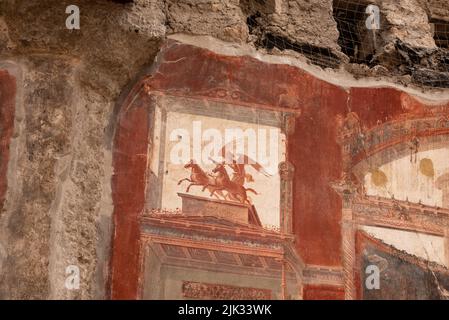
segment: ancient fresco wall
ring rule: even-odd
[[[341,147],[340,135],[347,130],[358,133],[374,130],[385,123],[434,115],[445,114],[447,104],[428,105],[396,89],[380,88],[353,88],[346,90],[318,79],[296,68],[273,64],[265,64],[246,57],[229,57],[223,60],[209,51],[169,41],[159,55],[159,69],[131,94],[132,104],[126,107],[121,121],[136,123],[137,119],[148,113],[152,94],[164,92],[185,97],[194,97],[203,101],[226,101],[252,109],[265,108],[286,111],[296,114],[294,124],[287,132],[287,159],[294,166],[292,216],[296,247],[306,266],[320,266],[324,268],[337,268],[342,275],[340,282],[335,281],[330,285],[323,280],[330,277],[329,272],[320,275],[316,272],[304,287],[304,297],[327,297],[340,298],[347,297],[348,286],[355,290],[356,277],[355,248],[342,246],[342,241],[354,241],[355,230],[348,233],[340,227],[344,207],[338,191],[333,185],[346,182],[344,173],[348,165]],[[116,182],[116,186],[129,190],[129,181],[126,177],[129,171],[127,163],[121,154],[126,153],[118,149],[116,173],[124,172]],[[115,251],[115,267],[122,271],[125,266],[129,268],[129,259],[139,258],[130,252]],[[136,290],[130,287],[125,292],[123,279],[116,278],[112,289],[121,297],[134,297]],[[139,200],[137,211],[142,211],[145,181],[139,178],[133,186],[133,194],[138,190],[139,198],[133,197],[133,206]],[[127,225],[117,229],[127,240],[131,235],[138,247],[138,225],[131,226],[127,220]],[[444,241],[442,237],[438,246],[431,242],[429,246],[440,252],[435,256],[427,257],[427,260],[441,262],[444,257]],[[198,66],[197,70],[205,70],[194,80],[182,77],[183,69],[189,70],[193,66]],[[119,131],[118,139],[139,132],[137,127],[128,124]],[[147,157],[137,153],[132,163],[139,162],[140,174],[144,174],[144,168]],[[261,79],[250,86],[248,77],[239,77],[239,73],[257,75],[250,79]],[[420,154],[409,150],[406,159],[410,165],[410,154],[420,159]],[[407,167],[403,165],[394,173],[407,175]],[[367,189],[366,196],[373,196],[361,179],[360,190]],[[267,95],[265,89],[269,87],[271,91],[278,90],[279,94]],[[121,202],[123,195],[117,190],[115,201]],[[413,136],[408,140],[393,142],[400,145],[413,141]],[[148,131],[149,123],[140,121],[143,130]],[[123,242],[119,239],[118,244],[130,247],[130,241]],[[139,214],[127,206],[130,216]],[[231,86],[227,74],[233,74]],[[214,78],[212,85],[204,79]],[[379,238],[387,241],[387,237],[376,234]],[[413,249],[423,243],[414,242]],[[119,139],[116,147],[122,146]],[[139,150],[144,150],[144,141]],[[262,75],[270,73],[270,78]],[[176,61],[175,67],[170,61]],[[410,254],[419,254],[416,250]]]
[[[2,144],[1,142],[0,173],[0,207],[3,212],[5,205],[5,200],[8,187],[8,164],[11,157],[10,145],[14,129],[14,120],[17,90],[17,82],[12,70],[8,70],[10,66],[0,65],[0,117],[1,129],[0,133]],[[0,242],[0,281],[5,281],[4,270],[7,270],[7,249],[4,245],[5,236],[3,233]]]
[[[429,263],[427,258],[420,259],[413,255],[409,255],[390,246],[384,244],[378,240],[371,238],[366,234],[361,233],[358,237],[359,245],[361,270],[365,269],[375,260],[382,270],[381,274],[382,276],[381,282],[386,285],[380,290],[367,290],[363,283],[366,279],[366,275],[362,274],[362,280],[359,293],[361,298],[369,300],[436,300],[445,299],[445,290],[448,284],[448,269],[440,266],[442,265]]]
[[[153,152],[156,144],[149,146],[155,116],[148,109],[160,95],[184,101],[193,98],[204,113],[209,105],[230,106],[261,114],[292,113],[295,119],[282,129],[286,142],[279,160],[289,162],[271,180],[252,172],[260,181],[250,186],[261,192],[260,198],[252,197],[258,207],[266,208],[264,224],[290,225],[296,251],[302,290],[291,286],[291,297],[311,299],[357,298],[356,294],[348,294],[361,280],[362,265],[356,263],[354,220],[372,236],[420,258],[447,266],[447,181],[445,176],[447,91],[432,89],[447,87],[446,51],[435,38],[432,23],[444,25],[447,15],[447,5],[440,1],[374,1],[380,8],[382,29],[373,40],[372,33],[350,34],[364,43],[357,57],[353,44],[343,42],[345,9],[363,14],[352,18],[363,24],[365,1],[356,1],[356,7],[345,1],[231,1],[169,1],[137,0],[122,4],[112,1],[78,1],[82,17],[80,30],[67,30],[65,8],[71,1],[42,0],[38,2],[5,0],[0,3],[0,133],[2,137],[0,167],[0,200],[4,209],[0,215],[1,298],[43,298],[83,299],[98,298],[138,298],[140,214],[153,208],[151,196],[156,192],[149,180],[149,167],[159,171]],[[353,217],[349,214],[347,175],[351,166],[342,152],[341,132],[349,128],[358,134],[358,141],[374,146],[384,135],[380,131],[390,132],[389,124],[402,130],[413,126],[405,120],[431,118],[429,131],[421,130],[419,149],[412,134],[405,135],[380,147],[368,150],[370,161],[362,161],[368,156],[355,147],[354,161],[358,164],[354,179],[370,198],[358,201]],[[68,290],[65,285],[67,266],[78,266],[81,277],[79,290]],[[173,183],[161,189],[169,208],[176,209],[166,190],[185,191]],[[375,224],[364,226],[371,214],[376,215]],[[183,177],[180,169],[169,180],[176,181]],[[279,211],[286,213],[290,220],[284,222]],[[213,125],[226,126],[225,122],[212,120]],[[434,136],[432,143],[425,142],[425,135]],[[436,297],[433,291],[419,297]],[[391,224],[403,231],[391,231]],[[376,197],[389,197],[384,203]]]
[[[12,71],[5,69],[0,70],[1,100],[1,106],[0,123],[2,124],[1,129],[1,138],[2,144],[0,170],[0,177],[1,181],[0,196],[1,208],[3,208],[5,196],[7,189],[7,175],[8,163],[10,156],[10,142],[14,129],[14,120],[16,99],[17,87],[16,79],[14,75],[10,73]]]
[[[140,5],[124,14],[119,4],[105,1],[83,1],[78,3],[83,9],[83,30],[70,32],[65,26],[65,9],[72,1],[0,1],[0,64],[14,64],[20,79],[17,83],[18,101],[15,117],[14,137],[16,158],[8,163],[10,177],[13,184],[9,183],[5,210],[1,215],[3,244],[7,263],[3,265],[3,279],[0,283],[2,298],[19,299],[75,299],[106,298],[108,294],[109,263],[112,226],[112,208],[111,191],[112,163],[111,143],[114,118],[114,106],[122,91],[144,66],[151,63],[165,28],[155,1],[148,7]],[[68,290],[65,285],[67,266],[78,266],[81,278],[79,290]],[[147,21],[139,20],[145,14]]]
[[[243,165],[241,174],[247,188],[251,188],[250,200],[256,206],[259,217],[264,225],[280,227],[279,213],[280,209],[280,187],[279,164],[285,160],[286,145],[285,134],[281,132],[282,115],[267,111],[248,110],[248,108],[230,105],[208,103],[203,106],[201,100],[173,99],[166,99],[157,104],[162,105],[162,110],[155,110],[153,141],[158,141],[164,145],[154,146],[149,175],[157,177],[162,177],[160,186],[150,185],[146,188],[150,193],[147,198],[149,209],[175,210],[181,208],[181,199],[177,194],[189,191],[189,194],[213,198],[220,198],[202,190],[203,186],[192,184],[190,180],[191,168],[184,168],[191,160],[204,171],[209,172],[214,169],[217,163],[225,161],[227,156],[232,158],[239,165]],[[154,190],[160,188],[160,199],[156,200],[158,196]],[[234,175],[234,170],[228,170],[230,176]],[[165,113],[164,119],[160,118],[159,113]]]

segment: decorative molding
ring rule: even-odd
[[[295,170],[293,164],[287,161],[279,163],[279,172],[281,180],[280,201],[280,210],[281,218],[280,216],[281,224],[281,232],[289,234],[292,233],[293,207],[293,184],[294,172]]]
[[[353,213],[352,208],[353,204],[353,200],[356,195],[356,186],[350,178],[349,173],[345,173],[341,180],[333,183],[331,183],[332,188],[339,194],[342,199],[343,204],[342,213],[341,234],[342,240],[341,247],[343,270],[345,293],[345,300],[352,300],[356,298],[355,279],[354,275],[355,259],[355,227],[353,219]]]
[[[449,226],[449,209],[430,206],[392,199],[381,198],[375,197],[361,196],[354,199],[353,204],[353,209],[354,221],[359,225],[365,225],[392,228],[407,231],[419,232],[444,237],[445,231]]]
[[[356,258],[355,245],[355,228],[353,220],[343,220],[342,227],[342,254],[344,279],[345,295],[345,300],[353,300],[356,298],[355,277],[355,273],[354,271]]]
[[[248,107],[255,107],[261,110],[269,110],[277,112],[284,112],[298,116],[302,114],[302,110],[299,106],[291,107],[285,107],[261,102],[254,98],[242,92],[229,90],[225,88],[218,87],[205,91],[192,92],[188,89],[175,89],[161,90],[152,87],[150,83],[144,83],[142,93],[148,96],[155,95],[168,95],[172,97],[185,98],[200,100],[206,99],[209,101],[219,102],[229,104],[233,104]]]
[[[294,176],[294,172],[295,170],[294,165],[287,161],[285,161],[280,163],[279,164],[278,168],[279,170],[280,176],[282,180],[289,181],[293,180]]]
[[[419,139],[422,137],[427,137],[443,135],[449,135],[449,117],[442,115],[435,115],[427,118],[409,119],[406,118],[379,124],[370,130],[363,131],[361,125],[356,120],[356,115],[347,120],[343,121],[342,129],[340,131],[339,137],[344,151],[351,160],[351,165],[355,165],[362,160],[379,152],[395,145],[405,143],[410,145],[410,149],[415,152],[419,152]],[[348,121],[350,125],[346,124]]]
[[[296,125],[296,120],[301,114],[301,112],[295,113],[286,112],[283,116],[283,130],[287,137],[292,135],[295,133]]]
[[[343,208],[351,208],[352,206],[352,200],[356,194],[357,189],[357,185],[348,177],[350,176],[344,175],[341,180],[333,182],[330,183],[330,185],[334,190],[335,192],[339,194],[342,199],[343,203]]]
[[[184,234],[184,237],[191,238],[194,233],[196,238],[201,235],[203,238],[214,239],[221,236],[221,239],[236,240],[246,240],[248,241],[257,240],[266,244],[269,240],[270,246],[278,246],[286,241],[290,243],[294,241],[294,236],[291,234],[281,233],[271,228],[261,227],[247,224],[243,224],[212,216],[188,216],[182,213],[166,214],[147,214],[140,217],[141,230],[142,236],[146,236],[152,233],[151,230],[158,230],[160,234],[170,233],[169,230],[176,230],[178,234]],[[167,233],[162,231],[167,229]]]
[[[449,268],[449,228],[448,226],[445,230],[444,241],[444,248],[445,266]]]
[[[182,285],[182,293],[184,298],[193,299],[216,300],[270,300],[272,296],[271,290],[265,289],[232,286],[228,285],[204,283],[184,281]]]
[[[311,265],[307,265],[303,272],[304,284],[313,285],[322,285],[343,286],[344,284],[344,276],[342,268],[328,268],[319,266]]]

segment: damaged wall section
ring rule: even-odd
[[[431,22],[433,30],[434,38],[436,45],[441,48],[449,49],[449,22],[442,20],[433,19],[429,22]]]
[[[436,27],[436,43],[427,17],[446,21],[449,16],[447,1],[430,1],[430,7],[417,0],[373,1],[380,6],[382,28],[377,34],[375,46],[368,41],[370,34],[353,37],[355,28],[363,23],[362,1],[352,1],[358,6],[352,16],[344,12],[349,0],[336,4],[331,0],[135,0],[126,4],[100,0],[80,0],[76,2],[82,11],[81,30],[69,31],[65,28],[65,9],[72,1],[43,0],[36,2],[24,0],[2,0],[0,4],[0,61],[14,61],[23,71],[21,108],[25,111],[15,115],[21,129],[13,136],[21,147],[12,173],[14,181],[23,181],[13,189],[9,186],[4,200],[15,205],[3,208],[1,220],[3,274],[0,289],[1,297],[42,299],[49,298],[84,299],[108,297],[107,284],[112,222],[111,180],[112,174],[112,138],[116,119],[115,106],[119,104],[121,95],[154,62],[154,58],[166,36],[175,33],[206,35],[236,44],[248,45],[265,53],[308,57],[310,62],[325,68],[345,68],[357,76],[388,76],[391,81],[435,87],[449,87],[448,52],[443,48],[442,33]],[[293,96],[298,92],[310,92],[309,83],[317,81],[308,78],[302,83],[294,79],[300,87],[278,93],[288,105],[308,104],[309,112],[322,115],[320,107],[326,105],[344,108],[346,102],[343,89],[332,89],[335,94],[317,107],[318,87],[328,90],[329,85],[319,84],[313,97],[308,100]],[[333,238],[320,242],[322,237],[298,223],[297,227],[309,241],[326,252],[324,260],[327,264],[338,265],[339,261]],[[66,266],[74,264],[80,267],[82,282],[80,290],[75,292],[67,291],[64,285]],[[309,129],[308,151],[313,150],[322,155],[313,139],[320,137],[311,121],[303,120],[297,130]],[[298,163],[309,163],[304,172],[298,171],[298,177],[325,170],[325,158],[317,168],[315,159],[301,158]],[[328,140],[333,141],[333,121],[326,118],[319,124],[329,133]],[[332,204],[320,202],[317,208],[304,208],[312,212],[328,212]],[[311,262],[321,263],[318,250],[305,250]],[[344,30],[340,24],[348,18],[357,20]],[[338,213],[329,218],[332,226],[337,226]],[[339,149],[332,144],[328,154],[337,154]],[[325,185],[317,185],[312,181],[316,190],[323,190]],[[308,201],[298,201],[298,206],[305,206]],[[338,238],[339,230],[335,228],[332,232]],[[388,105],[388,95],[381,105]],[[304,191],[311,189],[306,185],[301,185]],[[4,168],[5,152],[0,167]],[[361,92],[360,96],[366,101],[366,94]],[[349,36],[352,43],[343,42]]]
[[[334,15],[340,34],[338,42],[342,50],[352,61],[343,67],[358,77],[371,76],[387,76],[405,85],[414,84],[426,87],[444,88],[449,86],[448,80],[449,66],[447,59],[448,51],[444,46],[446,37],[446,30],[443,23],[439,23],[434,27],[429,21],[432,17],[432,11],[426,3],[416,0],[387,1],[343,0],[335,0],[333,3]],[[372,29],[367,26],[373,19],[377,20],[378,25]]]

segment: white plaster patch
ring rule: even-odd
[[[372,173],[366,173],[364,178],[365,189],[367,194],[373,196],[377,196],[389,198],[393,197],[398,200],[406,200],[416,203],[422,203],[431,206],[443,207],[443,192],[437,187],[436,182],[438,178],[449,171],[449,163],[447,160],[449,157],[449,147],[421,152],[416,155],[416,161],[414,154],[411,162],[410,156],[406,156],[395,160],[381,166],[378,170],[384,173],[387,179],[386,184],[379,186],[374,183],[372,177]],[[434,177],[423,174],[421,167],[421,160],[430,159],[433,164]]]
[[[362,229],[369,234],[374,237],[381,240],[385,243],[393,246],[398,249],[406,252],[417,257],[449,267],[448,259],[449,257],[445,257],[444,242],[444,238],[413,232],[403,231],[377,227],[363,226]]]

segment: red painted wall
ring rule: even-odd
[[[139,95],[131,107],[124,113],[119,116],[119,124],[116,130],[113,155],[113,162],[114,172],[112,180],[112,195],[114,206],[114,221],[115,229],[112,250],[111,271],[112,299],[136,299],[139,255],[138,240],[139,235],[138,220],[138,214],[142,212],[145,203],[146,161],[148,142],[149,119],[147,106],[149,102],[146,95]]]
[[[304,290],[303,295],[304,300],[344,300],[345,295],[344,293],[344,289],[339,287],[322,285],[306,285],[303,290]]]
[[[342,162],[340,148],[337,142],[337,115],[345,116],[348,111],[355,111],[365,127],[370,128],[379,121],[426,114],[425,107],[410,96],[394,89],[378,88],[353,88],[348,91],[320,80],[293,66],[264,63],[250,57],[226,57],[200,48],[169,41],[162,48],[151,74],[136,85],[120,109],[114,147],[114,169],[113,190],[115,225],[115,234],[112,261],[112,298],[134,299],[137,295],[138,259],[138,228],[136,218],[143,208],[145,191],[146,141],[149,123],[148,108],[148,97],[144,92],[214,100],[256,108],[301,111],[301,116],[297,119],[295,131],[289,138],[288,157],[295,167],[294,186],[294,232],[297,237],[296,245],[300,255],[307,264],[330,266],[341,266],[341,237],[340,233],[341,199],[330,187],[330,182],[338,180],[342,173]],[[305,297],[311,299],[328,297],[342,298],[341,289],[316,286],[309,286],[305,291]]]
[[[14,128],[15,107],[16,89],[16,81],[14,77],[5,70],[0,70],[0,210],[3,208],[4,200],[7,187],[7,173],[10,150],[10,143]]]

